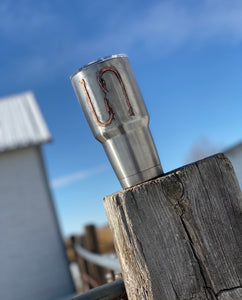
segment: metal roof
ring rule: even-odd
[[[34,94],[30,92],[23,93],[5,97],[0,99],[0,152],[17,149],[40,144],[51,140],[51,136],[47,126],[36,101]]]

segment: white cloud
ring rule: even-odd
[[[81,181],[85,179],[93,176],[97,174],[102,173],[106,171],[108,167],[103,165],[102,166],[98,166],[94,168],[85,170],[83,170],[73,173],[59,177],[55,178],[52,180],[51,181],[51,187],[55,189],[55,188],[59,188],[67,186],[75,182]]]
[[[51,11],[50,6],[47,2],[37,2],[34,4],[27,0],[16,2],[18,1],[3,0],[0,4],[0,34],[4,36],[17,38],[22,41],[24,35],[26,39],[33,35],[40,34],[43,29],[47,29],[51,30],[51,25],[56,22],[58,22],[58,17],[54,11]]]
[[[185,2],[164,1],[149,8],[149,10],[129,21],[127,24],[125,32],[121,40],[127,40],[133,45],[138,39],[148,48],[150,52],[154,52],[158,55],[163,53],[162,48],[166,52],[174,49],[185,43],[198,43],[203,42],[203,44],[211,43],[224,40],[229,44],[242,41],[242,1],[232,0],[210,1],[201,1],[197,7],[193,6],[186,6]],[[127,34],[129,38],[124,38]]]
[[[146,9],[133,13],[129,13],[121,18],[117,18],[118,7],[114,14],[109,14],[105,20],[106,24],[116,24],[110,29],[107,25],[97,30],[96,34],[80,41],[72,52],[74,60],[83,53],[87,60],[97,58],[101,55],[107,55],[122,50],[133,56],[138,57],[142,50],[148,55],[159,57],[170,52],[178,49],[185,44],[191,47],[212,45],[218,43],[223,43],[230,46],[242,42],[242,1],[234,0],[204,0],[195,6],[189,0],[190,6],[184,1],[164,1],[154,4]],[[115,23],[115,18],[120,21]]]
[[[24,1],[25,5],[5,0],[0,5],[0,29],[4,32],[22,38],[20,33],[27,34],[38,40],[37,34],[49,34],[53,40],[67,40],[72,48],[71,42],[81,40],[80,44],[83,50],[89,49],[90,51],[97,50],[101,47],[107,47],[112,43],[119,46],[130,47],[140,40],[149,44],[165,42],[174,45],[178,45],[190,38],[194,40],[207,39],[221,35],[226,35],[229,40],[231,35],[242,41],[242,1],[238,0],[201,0],[198,5],[194,5],[190,2],[166,0],[142,8],[142,2],[136,12],[131,4],[121,3],[110,9],[110,13],[105,15],[104,21],[102,14],[97,14],[96,10],[100,11],[100,2],[94,2],[94,4],[85,4],[82,9],[83,13],[80,19],[79,26],[75,26],[77,21],[77,16],[73,16],[73,19],[67,18],[65,14],[55,10],[55,6],[45,1],[34,5],[27,1]],[[96,24],[102,24],[102,26],[95,26],[95,23],[89,24],[84,24],[88,19],[87,13],[90,13],[90,5],[92,13],[95,13]],[[89,35],[85,35],[85,27],[89,25],[92,29]],[[56,43],[57,49],[61,50],[58,43]],[[72,41],[68,41],[71,35]],[[90,21],[95,22],[91,18]]]
[[[148,5],[140,4],[135,11],[132,2],[120,2],[110,8],[110,13],[106,14],[104,20],[102,14],[97,13],[100,9],[99,1],[83,5],[82,12],[82,18],[78,18],[75,14],[72,19],[59,10],[55,10],[55,6],[46,1],[37,5],[16,5],[10,1],[3,1],[0,7],[0,34],[11,38],[19,48],[30,49],[28,55],[16,57],[11,60],[13,66],[7,66],[21,71],[21,75],[18,80],[41,83],[61,74],[67,77],[79,67],[76,63],[84,64],[99,57],[122,51],[138,59],[140,53],[155,57],[159,57],[176,50],[185,45],[192,47],[208,45],[219,42],[229,45],[235,45],[242,42],[242,0],[203,0],[194,4],[193,1],[169,1],[165,0]],[[10,80],[6,74],[7,68],[2,67],[0,75]],[[95,18],[89,17],[93,11]],[[86,34],[87,27],[90,33]],[[104,1],[103,6],[108,0]]]

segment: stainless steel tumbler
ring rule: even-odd
[[[129,187],[156,177],[162,174],[162,169],[152,137],[148,126],[149,122],[149,117],[140,91],[133,73],[127,56],[122,54],[105,57],[84,66],[71,76],[71,80],[78,98],[95,138],[101,142],[116,174],[123,188]]]

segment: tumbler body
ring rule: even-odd
[[[149,117],[140,91],[128,60],[127,56],[123,54],[119,54],[100,59],[83,67],[71,77],[72,83],[78,98],[95,138],[101,142],[115,172],[123,188],[129,187],[156,177],[163,173],[160,161],[149,128]]]

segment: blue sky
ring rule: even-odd
[[[204,137],[219,148],[226,148],[241,141],[242,109],[242,0],[135,1],[111,1],[104,0],[100,1],[61,1],[19,1],[1,0],[0,5],[0,97],[29,90],[33,90],[53,136],[53,143],[44,146],[44,152],[56,207],[63,234],[81,231],[83,224],[94,222],[101,224],[107,222],[101,198],[121,189],[101,146],[94,138],[75,95],[69,78],[71,74],[83,65],[98,58],[112,54],[124,53],[128,55],[150,115],[150,126],[164,171],[168,171],[181,166],[187,162],[192,145]]]

